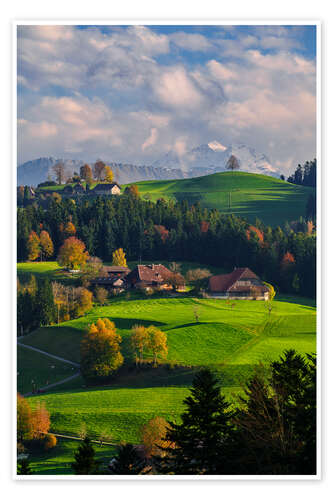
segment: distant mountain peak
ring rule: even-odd
[[[209,148],[213,150],[214,151],[223,151],[227,150],[227,147],[223,145],[219,142],[215,140],[208,143]]]

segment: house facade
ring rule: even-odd
[[[148,265],[138,265],[127,275],[126,279],[128,283],[129,287],[143,289],[171,289],[172,287],[167,281],[174,273],[161,264],[150,264]]]
[[[120,186],[116,183],[100,183],[95,186],[90,192],[89,190],[89,194],[94,195],[120,195],[121,191],[121,190]]]
[[[225,299],[237,299],[268,300],[269,296],[269,290],[255,273],[248,268],[235,268],[234,271],[228,274],[222,274],[210,277],[208,290],[211,297]]]

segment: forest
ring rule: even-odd
[[[316,293],[316,240],[312,221],[303,220],[293,225],[286,224],[283,228],[266,226],[258,219],[254,225],[250,225],[247,221],[232,214],[228,215],[201,207],[199,203],[190,206],[187,201],[177,202],[160,199],[155,203],[141,199],[137,190],[128,190],[127,194],[117,197],[107,198],[99,197],[93,200],[81,200],[63,199],[59,196],[50,199],[46,207],[36,203],[18,207],[17,218],[17,258],[19,262],[28,260],[28,244],[29,236],[32,231],[39,235],[44,231],[48,232],[54,247],[54,255],[58,255],[59,249],[67,236],[65,228],[69,225],[74,227],[77,238],[83,241],[90,256],[96,256],[107,262],[112,260],[112,253],[118,248],[123,248],[129,260],[147,260],[192,261],[223,267],[231,270],[235,267],[249,267],[266,281],[272,282],[278,291],[314,298]]]

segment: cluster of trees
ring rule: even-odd
[[[296,184],[306,186],[316,187],[316,159],[304,162],[304,165],[298,165],[295,171],[292,175],[288,177],[287,181]]]
[[[120,351],[121,337],[117,332],[115,324],[107,318],[99,318],[96,322],[91,324],[87,332],[82,339],[80,349],[80,366],[81,372],[85,379],[90,382],[103,379],[109,379],[122,366],[124,359]],[[158,366],[158,358],[165,359],[168,352],[166,334],[153,325],[146,327],[139,325],[133,325],[130,342],[136,366],[148,361],[152,362],[154,367]]]
[[[158,357],[165,359],[168,353],[167,342],[167,335],[162,331],[153,325],[146,327],[142,325],[135,325],[132,327],[131,340],[131,345],[136,365],[142,364],[147,358],[152,358],[154,367],[157,366]]]
[[[22,335],[26,334],[38,327],[50,325],[62,321],[66,321],[83,315],[93,308],[93,294],[87,289],[83,287],[79,287],[65,286],[58,282],[51,282],[47,279],[42,279],[36,280],[35,276],[31,275],[29,282],[25,283],[17,282],[17,321],[18,333]]]
[[[190,394],[184,401],[185,408],[179,423],[168,422],[157,416],[143,427],[141,435],[143,448],[129,444],[119,446],[117,455],[111,460],[108,471],[103,473],[136,475],[140,474],[193,475],[316,475],[316,357],[311,355],[302,356],[289,349],[276,361],[271,363],[269,373],[259,366],[244,387],[244,395],[238,397],[238,405],[231,405],[225,398],[213,373],[207,369],[202,369],[194,378]],[[87,439],[80,445],[72,466],[76,474],[96,474],[100,471],[91,440]]]
[[[59,282],[52,282],[53,299],[57,309],[57,322],[64,321],[68,321],[71,319],[79,317],[92,309],[93,305],[93,295],[91,291],[83,287],[65,286]]]
[[[273,282],[283,292],[295,292],[292,284],[296,274],[299,281],[299,293],[305,296],[315,297],[316,245],[315,238],[307,233],[294,231],[288,226],[288,230],[278,227],[274,229],[257,221],[255,225],[262,233],[262,242],[254,231],[247,232],[250,227],[246,221],[233,215],[224,215],[215,210],[202,209],[199,204],[191,206],[186,202],[177,203],[172,201],[159,200],[155,203],[144,201],[134,195],[130,194],[110,199],[100,197],[94,200],[81,200],[74,204],[68,199],[60,201],[52,200],[46,211],[39,206],[18,207],[17,238],[18,260],[23,261],[28,259],[28,241],[31,231],[39,232],[41,223],[51,238],[57,255],[63,242],[63,232],[59,227],[71,218],[76,230],[76,237],[84,243],[88,253],[110,262],[116,249],[121,248],[126,252],[128,259],[191,261],[228,268],[248,266],[266,281]],[[284,276],[282,262],[287,251],[293,255],[294,261],[288,270],[288,277]],[[155,226],[164,226],[168,231],[167,237],[163,238]]]
[[[93,169],[89,164],[85,164],[80,167],[80,173],[74,172],[73,177],[68,177],[65,166],[63,162],[59,162],[51,168],[55,177],[58,185],[63,184],[66,179],[66,183],[80,182],[82,180],[86,181],[89,186],[94,180],[99,181],[104,181],[109,183],[113,183],[113,173],[110,167],[106,165],[103,161],[99,160],[94,163]],[[41,183],[44,185],[54,185],[53,181],[47,183]]]

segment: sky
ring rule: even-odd
[[[199,145],[217,141],[225,146],[242,143],[267,155],[273,165],[285,174],[293,171],[297,165],[316,157],[316,26],[253,25],[249,26],[201,26],[197,25],[149,26],[132,25],[128,26],[18,25],[17,53],[18,163],[45,156],[77,159],[92,162],[99,158],[108,161],[150,165],[172,149],[180,155]]]

